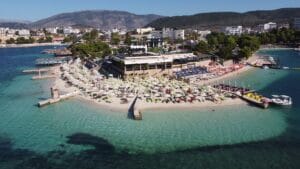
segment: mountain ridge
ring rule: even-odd
[[[281,9],[267,10],[257,10],[240,13],[238,12],[232,12],[228,11],[224,12],[214,12],[200,13],[192,15],[175,16],[169,17],[160,18],[148,24],[147,26],[151,26],[160,29],[164,27],[183,28],[208,28],[213,27],[232,26],[236,25],[251,26],[271,21],[281,23],[290,23],[294,17],[300,17],[300,8],[279,8]]]

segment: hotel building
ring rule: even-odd
[[[174,53],[160,54],[147,52],[147,46],[141,47],[140,48],[143,48],[144,53],[134,54],[122,54],[113,56],[109,63],[104,64],[104,69],[114,75],[118,77],[122,76],[125,80],[128,77],[136,76],[140,76],[151,75],[149,76],[158,75],[172,75],[174,71],[178,71],[182,69],[188,68],[190,67],[201,66],[208,63],[200,62],[201,61],[205,61],[209,62],[212,56],[208,55],[197,56],[192,53]]]

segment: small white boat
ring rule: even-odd
[[[261,68],[263,68],[265,70],[269,69],[269,67],[265,65]]]
[[[292,98],[290,96],[282,95],[278,96],[280,95],[272,95],[272,100],[271,98],[273,104],[284,106],[288,106],[292,105]]]
[[[288,67],[282,67],[282,69],[287,70],[291,68]]]

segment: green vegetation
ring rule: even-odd
[[[38,43],[51,43],[53,39],[52,38],[51,36],[46,36],[48,37],[44,38],[43,37],[39,39],[38,38]]]
[[[14,44],[15,43],[15,39],[11,38],[7,40],[6,39],[6,44]]]
[[[112,33],[111,36],[111,44],[114,45],[119,45],[120,41],[120,37],[118,33]]]
[[[103,58],[111,54],[111,50],[108,44],[104,42],[100,41],[94,41],[90,42],[84,43],[79,43],[71,45],[71,47],[70,47],[73,54],[75,56],[86,59],[87,58],[91,59],[96,58]]]
[[[130,33],[126,33],[125,40],[124,39],[124,44],[129,45],[131,45],[132,41],[132,39]]]
[[[71,43],[69,42],[75,43],[77,40],[77,38],[75,34],[70,34],[72,35],[68,35],[68,36],[64,38],[63,43]]]
[[[292,23],[293,19],[299,17],[299,8],[285,8],[281,9],[266,11],[252,11],[244,13],[228,12],[221,12],[203,13],[192,15],[186,16],[182,16],[166,17],[155,20],[147,25],[157,29],[161,29],[165,27],[178,28],[178,29],[185,28],[208,28],[210,29],[215,28],[219,28],[230,25],[239,25],[248,26],[252,27],[262,23],[266,23],[270,21],[278,23]]]
[[[20,37],[16,39],[15,42],[17,44],[30,44],[35,42],[35,38],[34,40],[31,36],[29,39],[25,39],[24,37]]]
[[[99,34],[98,30],[94,29],[92,31],[84,34],[82,38],[84,38],[82,39],[89,42],[96,41],[98,38]]]
[[[296,30],[283,28],[281,29],[275,29],[269,32],[260,34],[258,35],[259,39],[262,44],[287,44],[296,43],[300,41],[299,36],[299,31],[294,31]],[[297,35],[298,33],[298,37]]]
[[[278,44],[291,45],[296,44],[300,42],[299,35],[299,31],[294,31],[296,30],[283,28],[281,29],[275,29],[269,32],[265,33],[249,35],[233,36],[223,34],[225,33],[220,33],[214,32],[206,37],[208,42],[201,41],[197,44],[195,48],[195,52],[204,53],[212,53],[218,55],[222,59],[226,60],[231,59],[236,59],[240,60],[241,59],[250,57],[252,53],[258,50],[261,44]]]
[[[163,48],[157,47],[153,47],[155,48],[149,48],[148,50],[149,52],[160,53],[163,51]]]

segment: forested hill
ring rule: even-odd
[[[203,13],[187,16],[180,16],[168,17],[160,18],[152,22],[148,25],[159,29],[164,27],[181,28],[219,28],[225,26],[243,25],[244,26],[254,26],[258,24],[267,22],[286,23],[291,23],[295,17],[300,17],[300,8],[282,8],[274,10],[256,11],[250,11],[245,13],[227,12],[223,12]]]

